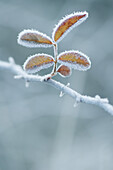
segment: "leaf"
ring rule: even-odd
[[[69,67],[82,71],[85,71],[91,67],[91,63],[88,57],[84,54],[78,51],[71,50],[73,51],[66,51],[62,53],[59,54],[58,58],[58,62]]]
[[[59,21],[59,22],[55,27],[53,31],[52,37],[55,42],[57,41],[58,42],[65,37],[65,35],[69,32],[75,27],[82,23],[84,21],[85,21],[88,16],[88,14],[85,10],[85,12],[79,12],[73,13],[64,17],[64,18]]]
[[[42,69],[48,68],[49,67],[53,65],[54,63],[54,58],[52,56],[45,54],[41,53],[43,54],[36,54],[32,56],[29,57],[25,62],[23,67],[24,69],[25,70],[29,73],[34,73],[40,71]]]
[[[57,71],[62,77],[66,77],[71,75],[71,70],[68,66],[62,65],[60,65],[57,70]]]
[[[24,46],[32,48],[41,47],[51,47],[53,43],[50,37],[47,36],[47,35],[35,30],[31,30],[27,29],[29,30],[25,30],[19,33],[18,38],[18,40],[17,40],[19,44]]]

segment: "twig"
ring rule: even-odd
[[[43,82],[54,87],[59,90],[63,92],[61,93],[67,94],[73,98],[75,99],[76,103],[84,103],[89,104],[96,105],[102,108],[106,111],[112,115],[113,115],[113,107],[109,102],[107,98],[100,98],[100,96],[98,96],[98,95],[94,97],[86,96],[82,95],[77,92],[73,90],[69,87],[63,84],[52,79],[47,79],[49,75],[44,76],[34,75],[27,74],[22,68],[20,65],[15,64],[14,60],[12,59],[14,58],[9,58],[9,62],[0,61],[0,69],[12,71],[11,72],[17,75],[14,77],[17,79],[23,79],[27,82]]]

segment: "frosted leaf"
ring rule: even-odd
[[[62,65],[60,65],[57,70],[58,73],[63,77],[67,77],[71,75],[71,70],[68,66]]]
[[[84,54],[78,51],[77,51],[71,50],[73,51],[66,51],[59,54],[58,58],[58,62],[62,64],[72,68],[75,69],[82,71],[85,71],[91,67],[91,63],[88,57]]]
[[[72,29],[80,24],[87,19],[88,15],[89,14],[85,11],[86,12],[75,12],[71,14],[66,16],[58,22],[58,23],[55,27],[52,34],[52,37],[55,42],[57,41],[58,42],[65,37],[67,33],[71,31]]]
[[[23,31],[19,33],[17,43],[18,41],[18,44],[28,47],[32,48],[41,47],[51,47],[53,44],[51,38],[48,36],[47,35],[35,30],[31,30],[29,29],[27,30],[23,30]]]
[[[40,71],[42,69],[44,69],[49,67],[53,65],[54,63],[54,58],[52,56],[45,54],[41,53],[43,54],[36,54],[32,56],[28,57],[28,58],[25,62],[23,66],[24,70],[25,70],[29,73],[34,73]]]

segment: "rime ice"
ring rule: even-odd
[[[62,65],[60,65],[57,70],[58,73],[63,77],[69,77],[71,74],[71,70],[68,66]]]
[[[89,14],[85,11],[86,12],[75,12],[71,14],[66,16],[58,22],[58,23],[55,27],[52,34],[52,39],[56,42],[58,42],[65,37],[68,32],[69,32],[75,27],[79,25],[84,21],[87,19],[88,15]]]
[[[18,39],[17,42],[21,45],[31,48],[44,47],[51,47],[53,43],[52,42],[51,38],[48,36],[47,35],[35,30],[31,30],[27,29],[29,30],[25,30],[19,33],[21,34],[18,35]]]
[[[24,64],[23,69],[24,67],[24,71],[25,70],[29,73],[35,73],[43,69],[45,69],[53,65],[54,63],[54,58],[52,56],[45,54],[41,53],[43,54],[36,54],[32,56],[29,57]]]
[[[66,51],[59,54],[58,58],[58,62],[74,69],[81,70],[79,71],[84,71],[88,70],[91,66],[91,63],[88,57],[84,54],[78,51],[77,51],[71,50],[73,51]]]
[[[87,19],[88,15],[89,14],[85,11],[83,12],[75,12],[71,14],[66,16],[58,22],[58,23],[55,27],[52,34],[52,40],[50,37],[43,33],[36,30],[31,29],[23,30],[18,36],[18,40],[17,40],[19,44],[24,46],[32,48],[41,47],[49,47],[53,46],[54,50],[54,59],[52,56],[45,54],[37,54],[30,57],[25,61],[24,65],[24,69],[29,73],[34,73],[46,68],[47,68],[53,65],[53,71],[50,73],[52,77],[56,75],[56,73],[59,73],[62,77],[66,77],[71,75],[71,68],[84,71],[88,70],[91,66],[91,63],[88,57],[84,54],[78,51],[73,51],[75,50],[70,51],[66,51],[58,55],[58,51],[57,44],[63,37],[75,27],[77,26]],[[61,63],[61,64],[57,69],[57,63]]]

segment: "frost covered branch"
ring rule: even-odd
[[[9,58],[9,62],[0,61],[0,69],[4,70],[8,70],[14,74],[15,74],[15,78],[19,79],[23,79],[27,82],[43,82],[54,87],[59,90],[63,92],[61,93],[67,94],[73,98],[74,98],[76,103],[84,103],[89,104],[96,105],[102,108],[106,111],[112,115],[113,115],[113,106],[109,104],[109,102],[107,98],[100,98],[100,96],[98,96],[98,95],[94,97],[86,96],[80,94],[63,84],[52,79],[47,79],[47,78],[49,75],[44,76],[34,75],[27,74],[22,68],[20,65],[15,64],[14,60],[12,59],[14,58]]]

